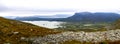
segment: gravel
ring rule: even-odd
[[[110,41],[116,41],[120,40],[120,29],[117,29],[115,30],[104,31],[100,32],[101,31],[95,32],[82,32],[84,31],[76,32],[69,31],[67,32],[61,32],[63,33],[49,35],[42,37],[29,38],[28,40],[30,40],[34,43],[32,44],[45,44],[49,43],[58,44],[65,41],[72,40],[76,40],[82,42],[84,41],[89,42],[95,42],[93,43],[105,41],[107,40]]]

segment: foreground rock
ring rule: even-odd
[[[82,32],[84,31],[78,32],[65,32],[57,34],[49,35],[48,35],[44,37],[39,37],[27,39],[30,40],[34,43],[32,44],[39,44],[52,43],[57,44],[67,41],[72,40],[76,40],[82,42],[86,42],[84,41],[89,42],[94,42],[92,43],[102,42],[107,40],[108,41],[116,41],[120,40],[120,29],[116,29],[118,30],[114,30],[99,32]]]

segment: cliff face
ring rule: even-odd
[[[33,37],[38,36],[44,36],[50,34],[55,34],[60,32],[56,31],[46,28],[41,27],[31,24],[18,21],[14,20],[7,19],[0,17],[0,44],[7,43],[17,44],[20,43],[26,43],[24,44],[28,43],[20,40],[22,39],[31,37],[35,36]]]

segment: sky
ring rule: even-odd
[[[120,13],[120,1],[118,0],[0,0],[0,16],[28,16],[39,15],[46,16],[59,14],[63,14],[72,15],[76,12],[109,12]]]

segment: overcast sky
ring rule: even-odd
[[[0,16],[21,16],[36,15],[48,15],[63,14],[74,14],[76,12],[87,12],[85,11],[92,12],[111,12],[120,13],[120,1],[118,0],[0,0]]]

